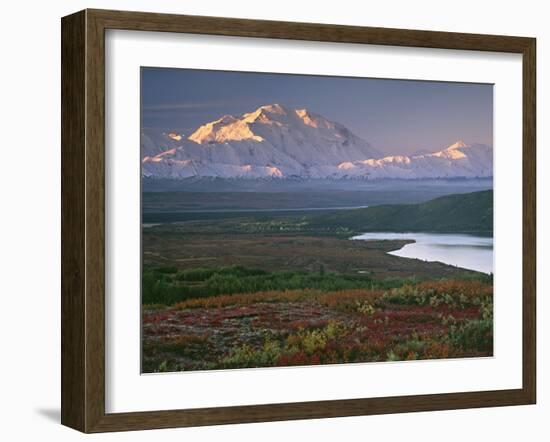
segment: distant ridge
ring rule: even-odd
[[[403,232],[441,232],[464,233],[480,233],[493,234],[493,190],[485,190],[476,192],[443,196],[420,204],[399,204],[374,206],[362,209],[343,210],[329,214],[308,217],[308,223],[312,226],[327,226],[331,228],[343,228],[358,232],[380,231]]]

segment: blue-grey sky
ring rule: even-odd
[[[397,80],[300,75],[213,71],[188,69],[142,68],[141,87],[141,126],[181,130],[186,136],[202,124],[217,119],[226,114],[237,115],[255,110],[262,105],[278,103],[291,108],[306,108],[344,125],[378,149],[388,154],[407,154],[423,150],[439,150],[460,139],[468,143],[478,142],[492,145],[493,119],[493,85],[483,84]]]

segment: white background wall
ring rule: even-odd
[[[1,19],[0,86],[0,193],[1,197],[0,240],[1,309],[0,314],[0,436],[6,441],[36,438],[60,441],[84,439],[83,435],[59,425],[60,361],[60,17],[86,7],[282,20],[533,36],[538,38],[538,165],[539,189],[538,226],[539,284],[538,288],[539,334],[539,404],[533,406],[334,419],[111,434],[91,436],[94,440],[199,440],[219,438],[225,441],[303,439],[330,440],[348,438],[416,441],[513,440],[548,440],[550,429],[547,419],[550,414],[550,386],[547,376],[550,366],[549,325],[543,314],[550,304],[545,296],[550,290],[548,268],[550,242],[548,229],[542,227],[550,222],[549,202],[544,191],[550,185],[549,152],[550,130],[546,124],[550,117],[550,85],[544,80],[550,78],[550,29],[543,1],[470,1],[452,2],[416,0],[377,2],[346,0],[317,2],[305,0],[247,1],[200,0],[176,1],[54,0],[46,2],[19,0],[3,3]]]

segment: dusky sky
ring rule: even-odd
[[[493,119],[493,85],[487,84],[461,83],[320,76],[216,71],[145,67],[141,74],[141,123],[143,127],[155,127],[180,130],[187,136],[200,125],[217,119],[226,114],[237,115],[253,111],[263,105],[277,103],[290,108],[306,108],[333,121],[339,122],[386,154],[409,154],[423,150],[435,151],[444,148],[458,140],[463,140],[468,143],[482,143],[492,145]]]

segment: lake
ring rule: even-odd
[[[466,234],[409,233],[381,232],[369,232],[350,238],[354,240],[401,240],[408,239],[416,241],[406,245],[400,249],[388,253],[400,257],[421,259],[427,261],[435,261],[485,273],[493,273],[493,238]]]

